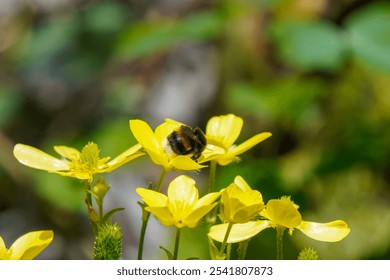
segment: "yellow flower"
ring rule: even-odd
[[[177,170],[197,170],[206,166],[198,164],[196,161],[192,160],[190,156],[186,155],[177,155],[169,151],[167,139],[168,135],[180,127],[181,123],[171,120],[167,120],[156,128],[155,132],[153,132],[149,125],[145,122],[141,120],[129,120],[130,128],[134,136],[148,154],[151,160],[157,165],[163,166],[166,171]]]
[[[337,242],[342,240],[349,234],[350,229],[346,221],[338,220],[327,223],[319,223],[306,221],[302,220],[301,215],[298,210],[299,205],[294,204],[287,196],[280,199],[273,199],[268,202],[265,209],[260,213],[266,220],[251,221],[243,224],[233,225],[227,242],[230,243],[240,242],[251,238],[266,228],[273,227],[273,228],[280,227],[289,229],[289,234],[292,235],[294,228],[299,230],[309,237],[316,240],[326,242]],[[209,237],[217,241],[222,242],[225,233],[228,227],[228,224],[222,224],[211,227],[209,234]]]
[[[14,150],[14,155],[19,162],[29,167],[47,171],[53,173],[76,178],[83,180],[93,181],[93,175],[99,173],[104,173],[109,172],[134,159],[145,154],[140,151],[141,145],[138,144],[130,148],[112,160],[108,157],[100,158],[100,151],[95,143],[90,142],[83,148],[81,152],[73,148],[65,146],[54,146],[54,150],[63,157],[60,159],[56,158],[34,147],[22,144],[15,145]]]
[[[221,215],[223,220],[230,223],[243,223],[248,221],[257,215],[264,207],[262,196],[260,192],[256,190],[252,190],[251,188],[245,181],[241,176],[236,176],[234,182],[221,192]]]
[[[165,226],[170,226],[174,225],[178,228],[186,227],[193,228],[198,224],[201,218],[207,214],[210,210],[216,206],[217,202],[213,202],[219,197],[220,193],[210,193],[199,199],[199,195],[193,179],[184,175],[182,175],[175,178],[169,185],[167,195],[151,190],[142,188],[137,188],[136,191],[141,197],[144,202],[147,206],[145,209],[151,213]]]
[[[53,231],[49,230],[42,231],[35,231],[27,233],[20,237],[13,243],[8,250],[5,245],[4,241],[0,236],[0,260],[31,260],[39,254],[52,242],[54,235]]]
[[[239,160],[238,155],[242,154],[264,140],[271,136],[272,134],[268,132],[259,133],[237,146],[234,144],[241,132],[243,124],[243,119],[232,114],[212,117],[208,122],[206,128],[206,136],[208,144],[205,150],[205,155],[212,154],[215,160],[221,165],[227,165],[235,161]],[[207,158],[212,159],[211,155]]]

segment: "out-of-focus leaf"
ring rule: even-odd
[[[56,205],[56,207],[69,211],[74,212],[79,212],[84,211],[85,187],[81,182],[72,178],[66,178],[59,176],[55,174],[49,174],[46,172],[35,172],[35,186],[34,191],[36,191],[39,195],[50,203]]]
[[[28,42],[24,42],[26,45],[25,50],[25,54],[22,58],[21,63],[27,66],[41,67],[45,63],[47,62],[48,58],[61,51],[64,50],[72,44],[77,27],[72,17],[66,17],[64,18],[57,18],[51,22],[47,22],[32,32],[31,37]]]
[[[351,43],[351,47],[353,52],[356,56],[372,66],[381,68],[387,71],[390,71],[390,3],[382,3],[380,4],[376,4],[363,9],[360,9],[348,18],[346,25],[349,32]]]
[[[344,39],[341,33],[337,28],[326,22],[322,21],[310,22],[288,21],[280,21],[272,24],[270,29],[271,35],[274,39],[281,57],[286,63],[303,70],[319,70],[334,71],[338,69],[342,64],[345,56],[346,46]]]
[[[115,2],[100,2],[88,9],[85,14],[85,24],[87,25],[88,29],[96,33],[114,33],[120,30],[124,25],[126,21],[127,15],[126,17],[127,12],[122,6]]]
[[[218,13],[213,11],[195,14],[182,19],[168,19],[138,23],[130,26],[119,38],[117,45],[116,52],[118,56],[131,59],[143,57],[169,48],[180,42],[187,40],[194,41],[200,41],[209,39],[217,35],[222,29],[224,21],[223,17]]]
[[[0,129],[13,117],[17,114],[19,108],[21,103],[21,99],[19,95],[14,91],[14,89],[2,86],[0,86]]]
[[[296,121],[304,114],[323,92],[323,85],[321,81],[313,79],[309,80],[285,79],[267,86],[262,86],[254,84],[242,83],[233,84],[228,90],[227,95],[227,101],[230,106],[237,110],[244,111],[263,118],[275,118],[282,119],[291,123]]]

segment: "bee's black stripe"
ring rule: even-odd
[[[174,131],[167,137],[167,139],[172,149],[176,154],[183,155],[189,154],[191,150],[186,149],[185,145],[184,145],[178,132]]]

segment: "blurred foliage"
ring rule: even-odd
[[[170,53],[182,45],[211,45],[217,48],[219,77],[215,100],[197,122],[204,123],[215,114],[235,113],[245,119],[242,140],[252,136],[254,131],[271,131],[273,136],[257,148],[243,155],[241,163],[217,169],[217,188],[227,186],[238,173],[262,192],[265,200],[288,194],[300,206],[305,219],[326,222],[338,218],[348,221],[352,230],[350,236],[340,243],[326,244],[307,239],[298,232],[286,237],[285,258],[296,259],[301,249],[307,246],[313,247],[322,259],[390,259],[390,130],[390,5],[387,1],[271,0],[157,1],[62,1],[56,6],[44,1],[31,1],[30,5],[15,5],[13,9],[0,8],[0,188],[0,217],[13,207],[28,208],[27,200],[35,199],[44,206],[38,209],[48,222],[66,233],[78,227],[70,221],[74,216],[84,215],[83,191],[74,180],[27,169],[15,163],[11,151],[13,144],[19,142],[37,146],[50,153],[54,144],[64,144],[81,148],[87,141],[95,141],[102,148],[102,155],[116,155],[135,142],[128,129],[128,120],[135,117],[144,118],[143,105],[153,98],[149,93]],[[275,233],[268,230],[251,240],[247,258],[256,259],[274,258]],[[202,227],[193,232],[183,231],[183,257],[207,256],[207,241],[200,235],[206,230]]]

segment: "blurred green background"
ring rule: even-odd
[[[225,187],[240,173],[252,187],[261,190],[265,201],[285,195],[291,195],[293,201],[299,205],[304,220],[323,222],[342,219],[349,223],[352,233],[340,243],[323,243],[312,240],[297,231],[285,238],[285,259],[296,259],[300,250],[307,245],[315,248],[322,259],[390,259],[390,3],[386,1],[343,0],[241,0],[122,0],[101,1],[75,0],[1,0],[0,11],[0,234],[9,246],[19,235],[32,230],[50,228],[55,231],[55,242],[39,257],[45,259],[89,259],[93,241],[83,201],[84,189],[78,181],[30,169],[19,164],[12,155],[13,144],[23,143],[38,147],[53,154],[52,146],[60,144],[81,148],[89,141],[95,141],[100,146],[103,156],[115,156],[135,142],[128,125],[128,119],[138,118],[147,120],[153,127],[168,117],[203,128],[211,116],[230,113],[243,117],[244,125],[238,143],[261,131],[271,131],[273,136],[243,155],[241,163],[217,169],[217,188]],[[140,217],[134,188],[157,180],[159,171],[144,157],[112,173],[107,180],[112,186],[108,199],[108,208],[125,207],[125,212],[114,215],[124,230],[124,259],[135,258]],[[204,235],[204,229],[201,225],[196,231],[184,231],[179,258],[207,257],[207,240]],[[252,259],[275,259],[275,231],[268,229],[250,241],[247,258]],[[155,224],[150,225],[147,241],[150,247],[146,258],[165,258],[158,246],[170,247],[169,235],[172,231]],[[189,173],[198,181],[199,188],[207,183],[207,170],[199,174]]]

